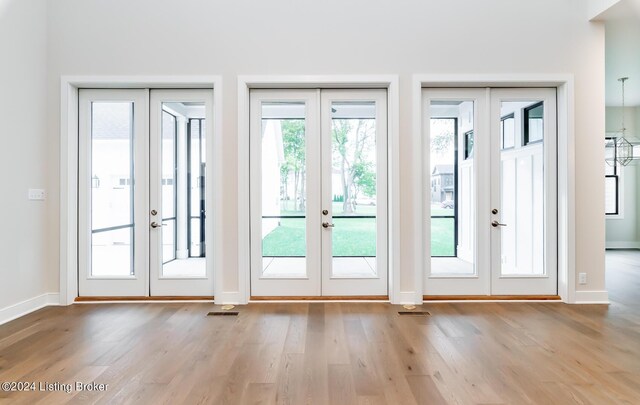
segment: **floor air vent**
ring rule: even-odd
[[[414,316],[428,316],[432,315],[428,312],[426,311],[399,311],[398,313],[399,315]]]
[[[239,315],[239,312],[237,311],[227,311],[223,312],[210,312],[206,315],[209,316],[235,316]]]

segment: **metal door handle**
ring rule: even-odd
[[[494,222],[493,220],[491,224],[493,227],[506,226],[508,225],[506,224],[498,223],[500,222],[494,220]]]
[[[322,224],[323,228],[325,228],[334,227],[335,225],[331,223],[331,224],[327,222],[323,222]]]
[[[150,226],[153,228],[158,228],[164,226],[166,226],[166,224],[162,224],[164,223],[159,224],[156,222],[151,222]]]

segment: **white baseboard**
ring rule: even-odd
[[[423,303],[423,299],[421,295],[418,295],[413,291],[409,292],[399,292],[397,298],[399,302],[392,302],[392,304],[405,305],[419,305]]]
[[[59,305],[59,293],[46,293],[29,299],[0,309],[0,325],[8,322],[47,306]]]
[[[610,304],[608,297],[608,292],[604,290],[599,291],[576,291],[575,296],[575,304]]]
[[[247,304],[244,299],[239,292],[224,292],[221,294],[215,294],[214,301],[216,305],[222,305],[226,304],[239,305]]]
[[[605,246],[606,249],[640,249],[640,242],[630,241],[606,241]]]

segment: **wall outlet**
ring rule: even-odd
[[[583,284],[581,285],[587,284],[587,274],[585,273],[579,273],[579,284]]]
[[[45,200],[45,190],[43,189],[29,189],[28,192],[28,200],[42,201]]]

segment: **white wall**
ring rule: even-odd
[[[55,144],[49,144],[51,132],[46,120],[47,99],[46,52],[47,7],[46,0],[0,0],[0,134],[2,141],[0,148],[0,179],[1,183],[0,210],[2,217],[0,235],[0,323],[7,317],[6,307],[57,290],[57,238],[54,225],[50,220],[51,209],[58,195],[49,168],[57,166]],[[28,188],[47,188],[48,195],[46,201],[27,201]]]
[[[602,166],[592,164],[603,160],[602,135],[604,130],[604,33],[601,24],[587,22],[586,3],[580,0],[521,2],[456,0],[391,2],[313,0],[227,1],[186,0],[179,2],[151,0],[76,1],[60,0],[51,3],[49,17],[49,117],[48,126],[52,149],[48,154],[49,187],[53,192],[58,186],[57,139],[59,135],[59,81],[61,75],[163,75],[222,74],[224,82],[224,186],[225,234],[224,247],[225,291],[237,290],[237,215],[235,196],[237,191],[237,112],[236,75],[244,74],[400,74],[401,190],[403,196],[401,206],[401,290],[410,292],[413,288],[412,206],[411,169],[411,75],[415,73],[571,73],[575,75],[576,185],[576,250],[578,271],[589,273],[589,284],[578,287],[587,290],[604,290],[604,203],[600,197],[604,192]],[[58,254],[52,251],[46,258],[48,262],[57,262]],[[48,230],[56,232],[58,225],[56,221]],[[51,203],[58,198],[52,192]]]

